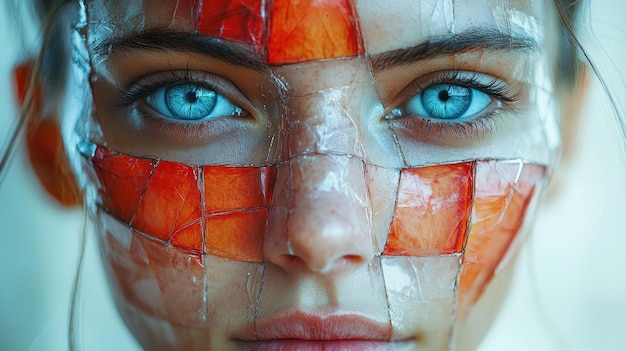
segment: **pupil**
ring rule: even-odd
[[[441,90],[438,95],[439,99],[443,102],[447,102],[448,101],[450,97],[448,93],[449,92],[445,90]]]
[[[197,95],[194,91],[191,91],[187,92],[185,97],[188,103],[194,103],[198,100]]]

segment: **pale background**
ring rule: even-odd
[[[522,253],[511,295],[481,350],[555,350],[560,351],[625,350],[626,318],[626,174],[614,115],[595,81],[582,119],[573,159],[564,169],[560,192],[543,207],[534,232]],[[20,152],[14,158],[9,171],[0,186],[0,350],[67,350],[68,304],[77,257],[82,212],[59,209],[45,196],[28,168],[24,154]],[[134,350],[137,346],[121,324],[110,301],[95,248],[91,239],[86,260],[80,312],[80,340],[84,350]],[[623,26],[626,2],[615,0],[592,0],[591,14],[595,37],[602,45],[586,40],[590,52],[594,58],[603,58],[599,65],[613,92],[617,94],[621,109],[626,103],[626,31]],[[15,119],[9,75],[11,65],[21,53],[4,0],[0,0],[0,141],[0,148],[6,147],[6,136]]]

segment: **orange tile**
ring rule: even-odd
[[[262,168],[252,167],[207,166],[203,166],[203,171],[205,202],[205,210],[208,214],[212,213],[262,207],[267,205],[266,193],[269,191],[266,188],[266,177],[262,177],[263,172]]]
[[[193,186],[192,183],[192,175],[187,173],[183,181],[185,184],[177,185],[177,190],[183,191],[187,189],[187,193],[184,196],[184,200],[174,227],[174,231],[176,231],[190,224],[190,223],[199,221],[202,217],[201,194],[202,192],[199,185],[198,172],[198,168],[193,167]],[[189,188],[183,188],[186,184]]]
[[[263,260],[263,241],[267,217],[267,210],[264,209],[249,211],[237,212],[230,214],[211,216],[206,218],[206,252],[211,255],[243,261],[255,262],[259,262]]]
[[[161,161],[157,166],[142,197],[136,214],[131,224],[136,229],[165,241],[169,239],[170,235],[175,231],[177,225],[184,225],[201,218],[200,190],[198,186],[198,173],[197,168],[175,162]]]
[[[257,52],[263,51],[264,45],[264,33],[262,12],[263,0],[212,0],[202,2],[198,25],[198,31],[201,35],[220,38],[249,44],[254,46]]]
[[[199,252],[200,254],[203,250],[202,237],[202,227],[200,222],[190,224],[178,230],[172,234],[170,241],[174,246]]]
[[[310,60],[357,56],[362,53],[362,41],[352,5],[349,0],[303,0],[299,1],[283,0],[274,0],[271,9],[271,14],[268,8],[269,26],[269,34],[267,46],[269,64],[276,64],[293,63]]]
[[[534,193],[535,187],[545,178],[545,167],[525,163],[520,173],[520,164],[497,161],[478,161],[476,168],[476,186],[472,218],[472,227],[468,237],[463,260],[463,270],[460,278],[459,295],[461,307],[474,302],[480,297],[519,231],[529,203]]]
[[[113,152],[102,147],[97,147],[94,157],[91,161],[102,185],[100,192],[104,208],[119,219],[126,223],[130,222],[137,208],[138,203],[152,173],[155,164],[155,160],[134,157]]]
[[[401,171],[396,208],[394,214],[383,255],[388,256],[434,256],[461,252],[464,244],[472,198],[473,184],[473,162],[456,164],[407,169]]]

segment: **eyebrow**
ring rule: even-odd
[[[432,38],[418,45],[412,47],[393,50],[377,54],[371,56],[371,64],[375,73],[395,67],[412,64],[424,60],[449,55],[478,50],[486,51],[511,50],[531,50],[536,51],[540,48],[538,42],[532,37],[517,34],[513,35],[503,33],[496,29],[477,28],[477,29],[468,30],[458,34]]]
[[[153,29],[142,32],[129,34],[104,40],[94,47],[94,54],[101,56],[105,56],[119,52],[129,52],[135,50],[141,50],[163,52],[171,51],[196,53],[214,58],[234,65],[248,68],[259,71],[270,69],[266,59],[255,52],[251,46],[213,37],[208,37],[195,33],[182,32],[165,29]],[[505,34],[496,29],[478,28],[457,34],[431,38],[413,47],[392,50],[371,56],[371,64],[374,72],[378,72],[392,68],[411,64],[428,59],[476,50],[538,50],[539,46],[536,40],[529,36]]]
[[[163,52],[171,51],[196,53],[214,58],[234,65],[253,69],[258,71],[269,69],[265,59],[255,52],[253,48],[247,45],[223,40],[219,38],[202,36],[196,33],[181,32],[164,29],[153,29],[142,32],[128,34],[121,37],[115,37],[104,40],[94,47],[94,53],[101,56],[105,56],[119,52],[128,52],[136,50]]]

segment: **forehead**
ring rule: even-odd
[[[485,29],[506,34],[523,34],[540,42],[543,35],[541,1],[537,0],[350,0],[210,0],[133,0],[129,1],[91,0],[87,6],[91,42],[95,44],[132,33],[161,29],[192,33],[245,45],[273,65],[315,60],[358,56],[364,53],[374,54],[419,44],[428,39],[480,29]]]

